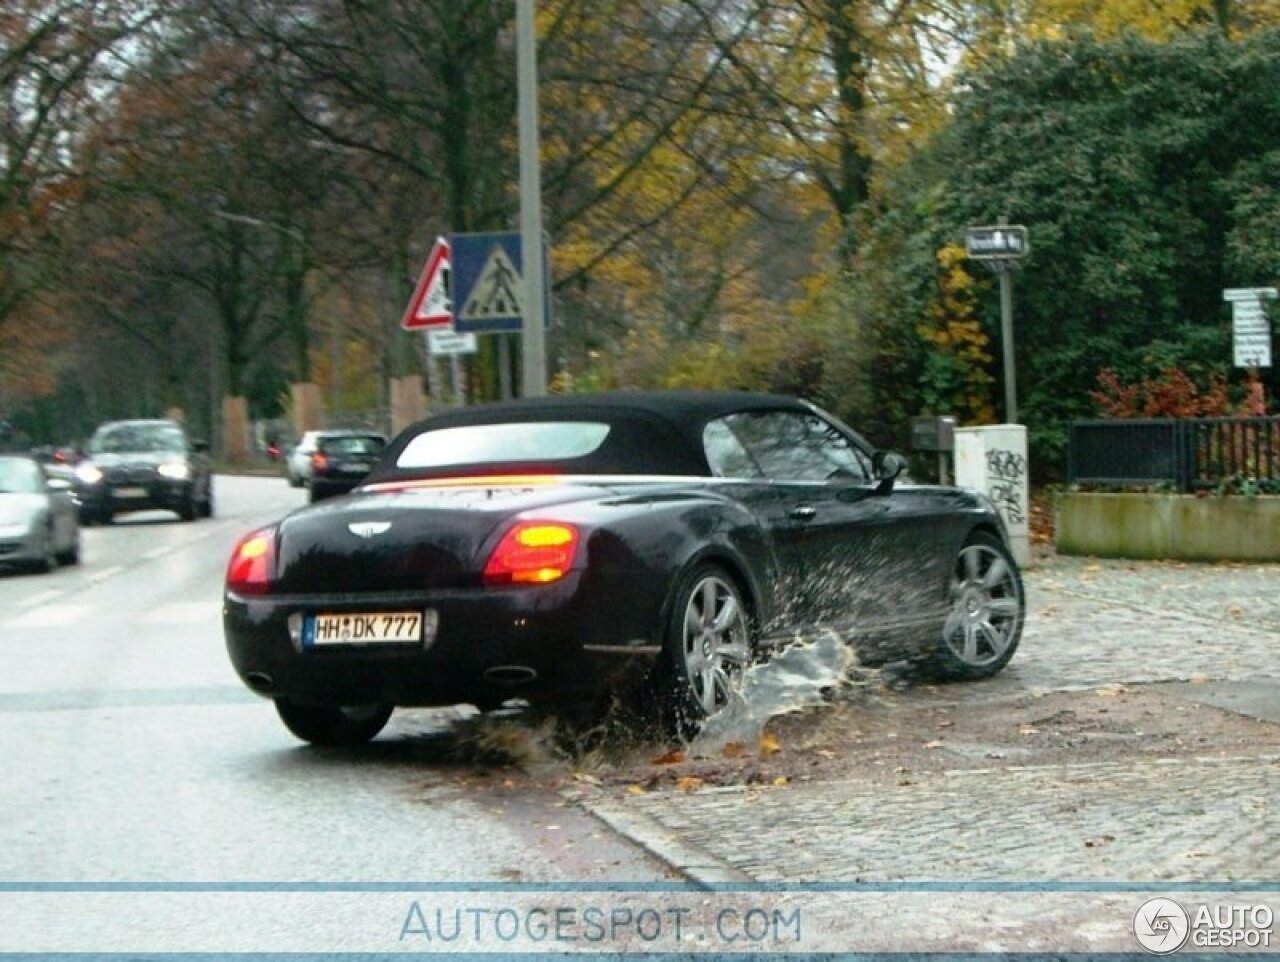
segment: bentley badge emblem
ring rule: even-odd
[[[387,521],[367,521],[348,524],[348,528],[352,533],[361,538],[368,539],[384,533],[391,527],[391,522]]]

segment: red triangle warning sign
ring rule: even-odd
[[[438,237],[429,256],[420,279],[401,322],[401,328],[408,330],[413,330],[452,325],[453,316],[449,282],[450,262],[449,244],[445,238]]]

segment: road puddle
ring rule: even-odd
[[[857,658],[852,648],[834,632],[825,632],[815,639],[790,645],[768,661],[750,667],[744,674],[742,686],[728,706],[706,721],[687,749],[691,757],[717,757],[731,744],[753,746],[758,744],[768,722],[778,716],[805,710],[822,704],[833,691],[850,684],[851,672],[857,669]]]

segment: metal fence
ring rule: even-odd
[[[1068,461],[1069,483],[1121,486],[1169,485],[1183,492],[1214,488],[1231,483],[1249,483],[1261,490],[1280,490],[1280,417],[1250,418],[1144,419],[1075,422],[1071,425]]]

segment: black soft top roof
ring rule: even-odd
[[[395,439],[376,474],[378,481],[404,475],[453,475],[461,465],[426,471],[419,469],[400,471],[393,466],[410,439],[424,432],[443,428],[517,421],[542,421],[569,417],[609,423],[614,429],[599,450],[583,458],[555,462],[556,468],[571,473],[709,475],[701,436],[706,422],[730,413],[748,410],[812,410],[806,403],[787,397],[752,392],[675,390],[671,391],[625,391],[542,397],[483,404],[441,412],[414,424]],[[511,463],[502,466],[505,471],[535,466]],[[489,463],[484,470],[493,471],[497,466]]]

